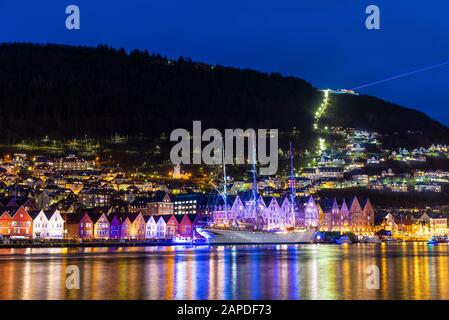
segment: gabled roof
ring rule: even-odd
[[[363,199],[359,199],[359,203],[362,209],[365,209],[365,207],[367,204],[369,200],[369,198],[361,198]]]
[[[360,203],[357,197],[355,196],[353,196],[350,201],[350,203],[349,207],[351,208],[354,204],[355,200],[356,202],[356,199],[359,204],[360,206]]]
[[[41,210],[35,210],[31,211],[28,211],[29,216],[34,220],[36,219],[39,214],[40,214]]]
[[[262,198],[264,202],[266,207],[268,207],[273,200],[274,198],[274,202],[275,201],[279,204],[277,201],[278,200],[274,197],[270,197],[264,196]]]
[[[20,206],[13,208],[6,208],[4,209],[8,209],[9,213],[11,217],[15,217],[13,216],[16,215],[19,210],[23,210],[28,216],[29,214],[29,213],[24,207]]]
[[[67,214],[65,220],[68,224],[75,224],[80,223],[80,222],[86,213],[84,212],[76,212],[78,213]]]
[[[348,206],[348,201],[346,201],[347,199],[343,197],[340,202],[339,200],[338,203],[339,201],[339,205],[340,211],[344,204],[345,206],[349,211],[350,206]]]
[[[164,222],[164,219],[162,217],[164,216],[162,215],[152,215],[151,217],[150,215],[150,219],[152,216],[154,220],[157,224],[158,222],[161,218]]]
[[[141,213],[128,213],[128,217],[132,224],[140,215],[141,217]]]
[[[0,217],[6,214],[7,218],[11,218],[10,214],[8,210],[3,209],[1,210],[0,211]]]
[[[161,215],[161,218],[167,223],[172,217],[172,215]]]
[[[337,200],[334,198],[326,198],[320,202],[321,208],[326,212],[330,212],[332,210],[334,203]]]
[[[198,218],[201,216],[198,214],[188,214],[186,215],[190,222],[193,223],[198,220]]]
[[[120,215],[117,213],[112,213],[108,215],[107,214],[107,218],[110,223],[112,223],[115,217],[116,218],[118,219],[121,224],[122,222],[120,218]]]
[[[101,213],[88,213],[89,216],[93,223],[97,223],[97,221],[104,215]]]
[[[129,218],[129,214],[125,213],[114,213],[115,216],[117,216],[121,224],[122,223],[128,219],[131,223],[131,220]]]
[[[179,215],[174,215],[175,218],[179,225],[181,223],[184,217],[184,215],[181,215],[177,214]]]
[[[44,213],[46,215],[47,219],[49,219],[50,220],[52,216],[53,216],[57,209],[55,208],[53,208],[49,210],[45,210]]]

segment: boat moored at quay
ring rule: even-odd
[[[255,161],[252,168],[253,184],[252,189],[238,195],[229,197],[227,192],[225,164],[223,167],[224,180],[223,185],[223,192],[219,192],[218,203],[213,211],[213,219],[211,224],[202,228],[197,228],[197,232],[207,239],[208,244],[275,244],[298,243],[313,243],[318,229],[318,214],[310,208],[314,199],[309,197],[309,202],[303,203],[296,198],[293,182],[293,169],[292,148],[290,143],[291,178],[290,192],[283,198],[282,205],[273,200],[264,199],[258,192],[256,174]]]
[[[305,243],[313,243],[316,233],[316,228],[294,230],[276,231],[252,230],[244,230],[207,227],[205,227],[198,231],[207,239],[209,244],[286,244],[290,243],[294,244]]]

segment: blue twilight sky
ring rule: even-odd
[[[287,0],[161,0],[157,1],[149,0],[108,1],[104,0],[0,0],[0,42],[23,41],[31,42],[94,45],[101,43],[116,47],[147,49],[174,58],[182,56],[209,63],[248,68],[297,76],[306,79],[318,88],[349,88],[432,65],[441,63],[449,60],[449,0]],[[407,106],[421,110],[449,126],[449,64],[443,67],[360,90],[360,92],[377,96]],[[81,13],[81,30],[70,31],[65,28],[65,7],[71,4],[79,5]],[[379,5],[381,12],[381,30],[366,30],[365,25],[365,8],[371,4]]]

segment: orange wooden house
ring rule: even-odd
[[[130,213],[129,215],[128,213],[129,220],[131,223],[129,233],[129,237],[133,239],[138,239],[140,240],[145,239],[145,235],[146,223],[144,217],[141,213]]]
[[[11,217],[8,211],[3,211],[0,215],[0,235],[5,236],[10,235],[11,233]]]

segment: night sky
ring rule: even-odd
[[[306,79],[319,88],[350,88],[447,61],[449,60],[449,0],[418,1],[406,0],[294,0],[290,1],[270,0],[209,0],[161,1],[143,0],[111,1],[97,0],[42,0],[38,1],[0,0],[0,42],[27,42],[93,45],[102,44],[129,49],[141,48],[173,58],[182,56],[209,63],[247,68],[296,76]],[[360,90],[361,93],[371,94],[399,104],[421,110],[449,126],[449,64],[442,67]],[[70,31],[65,28],[65,7],[71,4],[79,5],[81,13],[81,30]],[[379,5],[381,12],[381,30],[366,30],[365,25],[365,8],[371,4]]]

